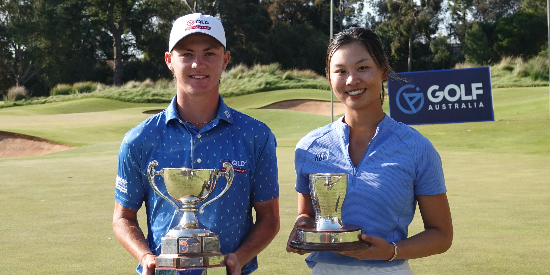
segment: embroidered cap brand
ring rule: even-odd
[[[170,34],[169,45],[169,53],[179,41],[185,37],[191,34],[200,33],[206,34],[211,36],[217,40],[222,44],[225,49],[226,43],[225,33],[221,22],[216,18],[212,16],[206,15],[199,13],[194,13],[183,16],[177,19],[174,23]]]

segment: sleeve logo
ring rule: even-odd
[[[116,180],[116,188],[121,192],[127,194],[127,181],[124,179],[117,175]]]

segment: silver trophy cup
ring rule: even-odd
[[[342,208],[346,196],[347,186],[347,174],[337,173],[320,173],[318,174],[311,174],[309,178],[310,192],[314,209],[316,214],[315,221],[315,227],[306,229],[301,228],[297,228],[297,234],[296,239],[291,241],[290,247],[297,250],[310,251],[334,251],[353,250],[367,248],[369,244],[358,239],[358,235],[362,233],[362,228],[356,225],[343,223],[341,218]]]
[[[147,172],[150,184],[153,189],[159,196],[173,205],[176,209],[176,218],[180,222],[174,227],[161,239],[161,254],[157,257],[156,268],[156,274],[215,275],[226,275],[225,256],[220,251],[219,236],[202,225],[197,219],[196,212],[202,214],[205,207],[225,194],[231,186],[234,177],[233,166],[229,163],[223,163],[224,173],[217,169],[164,168],[158,172],[154,169],[159,163],[154,160],[149,163]],[[198,204],[206,200],[212,193],[220,176],[226,177],[227,182],[225,188],[217,196],[203,204],[200,208],[196,208]],[[168,196],[162,193],[155,182],[155,176],[162,176]],[[181,203],[181,208],[176,202]]]

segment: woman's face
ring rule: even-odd
[[[381,108],[380,96],[382,89],[382,83],[388,76],[388,72],[383,70],[377,66],[372,57],[364,45],[361,42],[356,41],[340,46],[334,53],[330,61],[329,71],[330,83],[334,93],[337,98],[350,109],[359,110],[367,108]]]

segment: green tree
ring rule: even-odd
[[[547,14],[547,1],[545,0],[523,0],[521,10],[525,12],[531,12],[537,14],[541,16],[546,16]]]
[[[423,40],[430,40],[430,37],[436,33],[440,20],[439,14],[441,10],[441,6],[442,0],[422,0],[419,5],[412,0],[387,0],[387,6],[389,14],[388,19],[396,36],[391,46],[393,56],[397,59],[407,59],[408,71],[412,71],[413,53],[414,41],[419,38],[423,38]],[[407,49],[405,56],[405,51],[402,49]]]
[[[472,12],[473,22],[494,22],[500,18],[511,15],[520,9],[521,4],[522,0],[473,0],[472,4],[473,6]]]
[[[473,24],[471,29],[466,32],[465,41],[463,45],[464,49],[464,54],[466,61],[472,63],[480,65],[484,65],[488,64],[491,57],[491,51],[487,37],[481,26],[478,24]]]
[[[497,21],[494,32],[495,42],[492,49],[501,57],[508,56],[523,56],[525,59],[531,57],[539,53],[542,49],[546,48],[547,38],[548,40],[547,31],[546,18],[534,13],[520,11],[511,16],[502,18]]]
[[[294,25],[286,24],[281,24],[274,27],[268,35],[266,39],[266,63],[280,63],[284,69],[309,69],[313,70],[319,74],[324,75],[325,58],[326,49],[328,45],[329,37],[325,34],[309,25],[305,24]]]
[[[251,65],[264,62],[265,52],[265,38],[268,34],[272,25],[268,11],[261,5],[259,0],[226,0],[218,2],[218,14],[224,26],[227,42],[227,47],[230,52],[232,57],[231,64],[241,64]]]
[[[392,53],[392,45],[397,36],[389,21],[384,21],[376,27],[375,32],[380,38],[382,42],[387,57],[390,65],[395,71],[406,71],[408,66],[407,59],[399,58],[398,57],[402,56],[406,57],[408,53],[408,49],[404,47],[398,48],[395,50],[401,50],[401,53]]]
[[[2,59],[1,65],[4,72],[8,72],[11,76],[3,76],[4,79],[18,86],[24,86],[39,70],[40,58],[39,39],[35,30],[37,25],[37,5],[33,2],[9,0],[0,1],[0,42],[2,45],[2,51],[0,55]],[[7,90],[8,86],[3,88]]]
[[[123,65],[123,55],[127,47],[124,42],[124,38],[130,34],[127,24],[126,25],[128,19],[133,16],[134,9],[138,4],[138,0],[90,0],[89,12],[96,24],[99,24],[109,31],[113,42],[113,75],[113,84],[118,86],[122,85]]]
[[[179,0],[145,0],[136,5],[132,16],[126,21],[131,34],[135,37],[135,42],[132,46],[141,52],[140,58],[132,58],[125,64],[125,68],[123,76],[123,81],[136,80],[142,81],[146,79],[157,80],[171,77],[171,72],[168,70],[164,61],[164,54],[168,49],[168,38],[174,21],[178,18],[190,12],[189,8]]]
[[[199,13],[211,15],[217,14],[216,13],[218,7],[217,6],[219,2],[218,0],[181,0],[190,11],[192,13]]]
[[[430,50],[433,54],[432,62],[435,69],[449,69],[456,64],[456,59],[453,55],[453,51],[452,47],[448,42],[448,36],[438,35],[435,39],[431,40],[430,45]]]
[[[43,53],[41,66],[43,72],[40,76],[41,94],[46,96],[52,87],[60,83],[73,83],[81,81],[91,81],[104,82],[111,71],[105,62],[106,57],[103,50],[111,47],[107,31],[93,19],[95,15],[90,13],[90,3],[78,0],[44,0],[40,2],[39,15],[39,23],[37,29],[41,39],[40,47]]]
[[[468,18],[472,15],[473,11],[473,0],[450,0],[448,3],[449,7],[449,11],[451,19],[450,28],[451,35],[455,36],[459,41],[463,42],[465,38],[465,34],[470,24]]]

